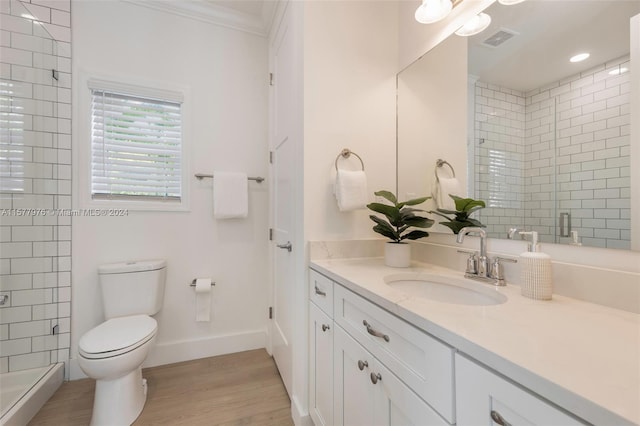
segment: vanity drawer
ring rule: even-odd
[[[309,277],[309,298],[331,318],[333,318],[333,291],[334,285],[333,281],[310,268]]]
[[[458,424],[464,425],[487,424],[488,419],[493,419],[492,425],[506,424],[517,425],[584,425],[579,420],[551,405],[544,400],[463,356],[456,354],[455,359],[457,392],[456,396],[457,418]]]
[[[451,423],[455,423],[454,403],[453,349],[413,326],[363,298],[339,285],[334,285],[334,320],[415,392],[419,396]]]

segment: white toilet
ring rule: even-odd
[[[150,260],[102,265],[98,269],[99,278],[106,321],[84,334],[79,341],[79,367],[91,378],[96,379],[96,385],[91,423],[92,426],[123,426],[132,424],[142,411],[146,400],[146,380],[142,379],[141,366],[154,342],[157,331],[157,321],[151,317],[161,309],[163,303],[166,272],[166,260]]]

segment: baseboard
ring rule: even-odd
[[[295,426],[314,426],[314,424],[309,413],[307,412],[302,412],[299,404],[297,399],[294,395],[291,399],[291,413],[293,421]]]
[[[208,357],[262,348],[266,347],[267,336],[265,329],[247,332],[196,339],[157,343],[151,351],[142,368],[158,366]],[[87,377],[78,366],[77,358],[72,358],[70,362],[70,380],[82,379]]]

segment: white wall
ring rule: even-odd
[[[445,159],[455,171],[455,176],[463,186],[467,179],[467,129],[465,115],[467,108],[467,39],[460,37],[450,37],[431,51],[429,55],[423,58],[412,67],[401,72],[398,77],[398,117],[397,121],[398,133],[398,191],[402,199],[408,199],[431,195],[435,186],[435,172],[437,159]],[[452,177],[452,173],[448,165],[438,169],[438,176],[444,178]],[[419,207],[425,210],[433,210],[437,208],[434,198]],[[443,232],[450,232],[445,226],[437,225],[438,220],[432,230]],[[453,194],[462,197],[467,196],[466,191]],[[432,102],[437,99],[446,99],[446,102]]]
[[[149,366],[264,346],[268,303],[267,229],[268,225],[268,183],[249,183],[250,210],[248,219],[217,221],[212,218],[212,180],[197,181],[192,175],[220,170],[245,172],[251,175],[267,176],[267,42],[265,38],[121,2],[105,1],[73,1],[74,93],[73,118],[74,200],[78,200],[79,191],[86,190],[86,183],[78,180],[78,162],[84,160],[80,154],[87,137],[79,132],[81,121],[88,118],[76,100],[84,87],[77,84],[80,73],[118,76],[129,79],[190,88],[191,127],[189,145],[190,177],[187,181],[191,199],[189,212],[130,212],[127,217],[75,217],[73,223],[73,267],[72,358],[76,356],[78,342],[83,333],[103,320],[96,269],[102,263],[132,259],[163,258],[169,262],[164,307],[157,317],[159,330],[156,347],[148,359]],[[194,277],[211,276],[217,283],[213,291],[212,322],[195,323],[195,292],[189,284]],[[80,374],[72,363],[72,379]]]
[[[395,111],[397,40],[396,2],[360,1],[314,1],[305,3],[304,64],[304,112],[305,240],[353,239],[374,236],[368,210],[339,212],[333,193],[336,158],[343,148],[349,148],[363,159],[372,201],[374,191],[385,189],[395,192]],[[354,156],[348,159],[340,159],[338,163],[341,168],[360,169],[360,164]]]

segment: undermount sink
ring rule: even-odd
[[[404,273],[391,275],[384,277],[385,283],[391,287],[400,291],[408,296],[423,298],[433,301],[454,304],[486,306],[501,304],[507,301],[507,297],[494,288],[482,283],[460,278],[445,277],[433,274],[419,273]]]

